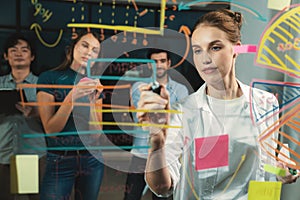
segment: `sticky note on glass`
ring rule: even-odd
[[[277,167],[267,164],[264,165],[264,170],[267,172],[280,176],[285,176],[286,174],[286,170],[281,168]]]
[[[228,148],[229,136],[227,135],[218,135],[220,136],[215,136],[200,138],[196,138],[195,141],[195,169],[198,170],[202,170],[212,168],[220,167],[224,166],[228,166]]]
[[[282,182],[266,182],[250,181],[248,191],[248,200],[280,200],[280,196],[281,192]]]
[[[241,53],[239,54],[244,53],[256,53],[257,49],[257,46],[256,45],[252,45],[248,44],[249,45],[240,45],[234,46],[234,52],[237,53]]]
[[[285,7],[289,7],[291,3],[291,0],[268,0],[268,5],[266,6],[270,9],[281,10],[285,8]]]
[[[38,167],[38,155],[16,155],[12,156],[10,161],[11,185],[11,193],[26,194],[32,194],[37,193],[39,192],[39,188]]]

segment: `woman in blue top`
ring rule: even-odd
[[[100,186],[102,180],[104,167],[101,161],[101,152],[89,152],[86,147],[91,145],[96,146],[99,141],[98,136],[92,135],[79,136],[78,131],[87,131],[91,129],[102,129],[102,126],[95,127],[91,127],[88,122],[93,118],[92,120],[102,121],[102,115],[92,111],[97,105],[101,105],[102,101],[99,97],[102,91],[99,79],[88,79],[84,73],[89,59],[97,58],[100,51],[100,41],[97,33],[87,32],[81,32],[73,42],[67,52],[65,60],[60,66],[53,70],[47,71],[43,73],[39,76],[38,84],[55,85],[65,85],[74,86],[73,89],[60,87],[42,88],[37,88],[37,101],[40,103],[39,110],[44,129],[47,135],[46,139],[47,143],[47,165],[41,189],[41,199],[45,200],[52,199],[69,199],[74,185],[75,189],[75,199],[80,199],[93,200],[97,199]],[[77,102],[82,103],[90,104],[93,106],[78,106]],[[60,102],[59,106],[52,104]]]

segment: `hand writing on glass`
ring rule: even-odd
[[[151,119],[152,116],[146,111],[160,110],[169,109],[169,94],[164,86],[162,86],[161,90],[160,95],[155,93],[151,91],[151,85],[141,85],[139,89],[140,89],[141,93],[139,102],[138,103],[138,110],[142,110],[145,112],[139,112],[137,113],[137,117],[140,123],[147,124],[152,123],[150,124],[154,124],[153,120],[154,121],[162,121],[159,119]],[[142,127],[145,129],[150,131],[150,142],[153,149],[159,148],[163,145],[166,138],[166,129],[161,127],[153,126],[150,125],[149,127]],[[167,113],[166,115],[162,115],[167,119],[163,120],[165,121],[164,125],[168,124],[169,115]]]
[[[103,88],[101,88],[102,84],[101,84],[99,79],[91,79],[86,77],[82,79],[79,82],[72,91],[72,96],[74,101],[75,100],[88,95],[89,97],[90,102],[93,102],[98,99],[98,98],[103,90]]]

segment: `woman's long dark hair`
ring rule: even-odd
[[[75,46],[82,37],[90,33],[99,41],[100,44],[100,35],[96,32],[90,30],[84,29],[77,33],[77,35],[73,40],[73,37],[70,45],[66,47],[66,52],[64,61],[57,67],[52,70],[64,70],[68,68],[72,64],[73,60],[73,56],[74,48]]]

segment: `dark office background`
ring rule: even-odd
[[[62,0],[9,0],[1,3],[0,10],[1,15],[0,22],[0,47],[2,47],[7,37],[11,34],[17,32],[23,33],[33,41],[33,45],[36,50],[36,56],[35,60],[32,64],[32,70],[34,74],[38,75],[42,72],[53,68],[59,65],[62,61],[64,57],[66,46],[70,43],[73,33],[81,29],[79,28],[73,29],[67,26],[70,23],[90,23],[99,24],[101,19],[101,24],[112,25],[124,25],[124,20],[128,21],[127,26],[134,26],[146,28],[151,27],[157,28],[160,27],[160,1],[152,2],[154,1],[135,1],[138,8],[139,13],[148,9],[147,15],[138,16],[135,7],[127,1],[115,1],[93,0],[80,1]],[[171,75],[176,80],[186,85],[191,93],[198,89],[203,83],[192,63],[192,59],[190,50],[184,62],[180,62],[187,49],[187,38],[180,29],[185,25],[190,32],[197,19],[207,11],[216,9],[225,6],[215,4],[202,7],[193,7],[189,10],[184,10],[178,11],[178,5],[168,1],[166,6],[165,15],[165,29],[163,35],[153,35],[138,33],[127,32],[125,36],[122,31],[94,29],[104,35],[102,49],[103,52],[102,57],[114,57],[145,58],[146,48],[153,47],[159,47],[171,51],[172,65],[180,64]],[[0,48],[1,56],[0,76],[9,73],[10,69],[7,63],[3,58],[3,48]],[[104,75],[115,75],[123,76],[126,71],[115,68],[104,71]],[[104,117],[106,121],[120,120],[125,115],[120,112],[120,116],[113,116],[106,114]],[[103,85],[111,85],[117,83],[114,81],[101,81]],[[123,91],[124,97],[129,99],[129,90]],[[114,35],[118,37],[115,42],[109,38]],[[110,99],[106,99],[104,103],[111,103]],[[138,40],[136,44],[131,44],[134,39]],[[115,143],[122,145],[119,138]],[[117,103],[129,104],[121,100]],[[142,43],[145,39],[149,44]],[[117,127],[107,127],[114,130]],[[123,42],[126,35],[127,41]],[[125,138],[121,136],[121,141]],[[128,144],[128,140],[123,143]]]

